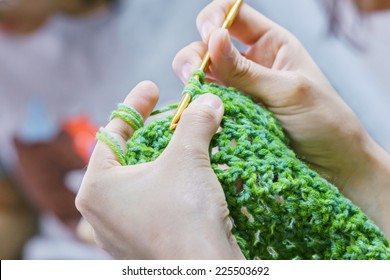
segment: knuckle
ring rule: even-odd
[[[236,71],[233,72],[232,77],[233,78],[239,78],[246,77],[250,72],[251,67],[250,66],[249,62],[245,59],[239,59],[235,62],[236,68],[235,66]]]
[[[291,77],[292,79],[292,88],[290,91],[291,95],[296,101],[301,102],[306,101],[311,99],[313,93],[312,86],[311,82],[303,75],[301,74],[295,74]]]
[[[299,93],[306,93],[310,91],[311,85],[309,81],[306,77],[302,75],[298,75],[296,79],[297,83],[296,84],[295,91]]]
[[[80,192],[79,192],[76,197],[75,201],[75,205],[78,211],[83,215],[88,211],[87,209],[89,208],[88,199]]]
[[[112,135],[118,139],[122,139],[125,141],[126,141],[131,138],[134,132],[134,128],[129,125],[123,121],[119,119],[118,118],[117,128],[110,133],[114,134]]]
[[[309,94],[310,90],[311,86],[309,81],[305,76],[301,75],[297,75],[296,79],[296,83],[294,89],[295,94],[305,96],[308,92]]]
[[[228,81],[229,85],[240,84],[245,84],[246,82],[247,81],[252,79],[256,72],[256,69],[254,69],[254,64],[250,61],[243,57],[241,57],[235,61],[235,71],[231,72],[232,73]]]
[[[94,211],[92,200],[93,200],[92,196],[93,192],[89,191],[92,189],[96,189],[97,182],[94,180],[90,180],[90,178],[86,175],[84,178],[79,191],[75,199],[75,205],[79,212],[84,215],[88,215]]]

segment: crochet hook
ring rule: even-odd
[[[187,107],[191,101],[191,97],[189,93],[185,93],[182,98],[176,110],[170,125],[170,129],[171,131],[175,129],[180,119],[182,114]],[[227,14],[223,23],[222,28],[228,29],[231,26],[235,19],[243,2],[243,0],[236,0],[236,1],[229,10]],[[210,58],[210,53],[207,51],[205,55],[202,60],[199,70],[203,71],[205,73],[207,70],[211,61]],[[199,76],[194,76],[197,77],[199,80]]]

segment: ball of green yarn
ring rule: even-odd
[[[255,103],[248,97],[234,89],[204,82],[204,73],[196,72],[200,79],[192,78],[184,90],[192,95],[193,99],[204,93],[213,93],[221,98],[225,107],[225,113],[221,124],[222,130],[213,137],[210,147],[211,164],[224,190],[231,216],[235,222],[233,232],[244,255],[249,259],[390,259],[390,252],[388,242],[377,226],[356,206],[340,194],[338,189],[312,170],[295,155],[288,145],[288,141],[280,125],[273,114]],[[160,155],[171,139],[172,133],[168,128],[172,117],[166,117],[155,121],[146,127],[139,129],[127,143],[127,150],[124,156],[127,165],[132,165],[152,161]]]

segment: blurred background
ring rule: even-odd
[[[200,39],[195,27],[195,19],[200,10],[208,4],[209,0],[184,1],[174,0],[0,0],[0,259],[106,259],[111,257],[95,246],[79,239],[78,235],[80,216],[74,205],[74,199],[95,141],[94,135],[98,127],[106,124],[109,114],[137,83],[146,79],[154,81],[161,90],[160,106],[180,101],[182,85],[171,69],[171,64],[176,52],[191,42]],[[355,111],[372,136],[390,152],[390,130],[382,126],[386,119],[390,119],[390,76],[390,54],[388,50],[390,43],[390,0],[247,0],[248,3],[292,32],[299,38],[343,98]]]

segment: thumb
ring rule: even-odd
[[[211,35],[209,42],[209,50],[212,62],[210,68],[213,76],[222,83],[228,86],[232,86],[242,91],[268,106],[276,106],[280,96],[284,94],[290,90],[293,82],[292,76],[284,72],[271,69],[263,66],[243,56],[234,46],[231,41],[230,36],[227,30],[221,28],[215,30]]]
[[[224,110],[223,104],[219,97],[211,94],[204,94],[193,101],[184,112],[179,122],[171,141],[166,150],[167,153],[176,156],[196,158],[203,158],[206,156],[207,160],[210,142],[213,136],[216,132],[221,122],[223,116]]]

